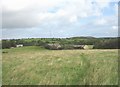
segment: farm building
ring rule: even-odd
[[[62,46],[61,45],[56,43],[51,43],[53,44],[48,44],[44,47],[47,49],[53,50],[66,49],[93,49],[93,45],[68,45],[64,46],[66,45]]]
[[[59,44],[53,43],[55,44],[48,44],[44,47],[48,49],[55,50],[62,49],[62,46]]]
[[[93,45],[73,45],[74,49],[93,49]]]
[[[93,49],[94,45],[84,45],[84,49]]]
[[[73,45],[73,48],[76,49],[84,49],[84,45]]]
[[[9,47],[12,48],[16,48],[14,47]]]
[[[23,47],[23,44],[19,44],[17,45],[15,46],[17,47]]]

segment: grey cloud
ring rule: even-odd
[[[11,11],[3,10],[2,13],[2,26],[3,30],[5,28],[29,28],[34,27],[39,24],[38,19],[35,13],[32,13],[32,10],[31,13],[28,9],[28,11],[24,10],[18,11]]]

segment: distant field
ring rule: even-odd
[[[111,51],[110,49],[106,50],[59,50],[47,50],[43,48],[33,46],[31,47],[27,47],[8,49],[7,49],[2,50],[9,53],[3,53],[3,57],[2,61],[3,67],[3,79],[2,81],[4,85],[9,85],[7,84],[14,85],[40,85],[87,85],[117,85],[118,81],[118,75],[117,71],[118,67],[118,50],[112,49]]]

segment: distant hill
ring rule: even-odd
[[[79,37],[70,37],[73,39],[92,39],[96,37],[88,36],[81,36]]]

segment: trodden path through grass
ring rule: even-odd
[[[117,73],[118,65],[118,50],[109,50],[111,49],[105,50],[46,50],[42,48],[38,47],[23,47],[21,48],[6,49],[2,51],[6,51],[9,53],[3,53],[2,63],[3,69],[3,77],[2,83],[5,85],[52,85],[117,85],[118,81],[118,71]]]

